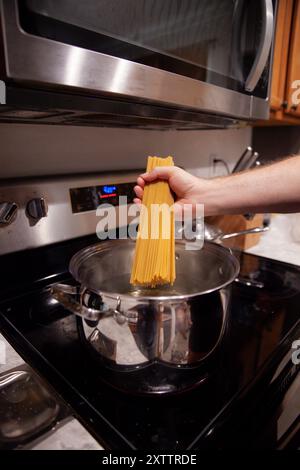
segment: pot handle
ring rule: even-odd
[[[204,234],[204,238],[209,240],[210,241],[218,243],[222,242],[224,240],[233,238],[244,235],[251,234],[266,232],[270,229],[269,225],[262,225],[264,226],[260,226],[234,232],[230,233],[222,233],[220,230],[220,233],[216,233],[215,237],[213,238],[207,238],[205,235],[205,231]],[[184,229],[183,225],[180,227],[176,227],[175,230],[176,233],[181,235]],[[198,223],[196,219],[193,222],[193,229],[195,229],[196,228]],[[202,237],[199,238],[202,240]]]
[[[269,230],[269,227],[267,226],[264,226],[260,227],[256,227],[239,231],[230,233],[225,233],[227,234],[220,235],[219,240],[222,241],[228,239],[233,238],[244,235],[251,234],[260,233],[265,232]]]
[[[108,311],[104,304],[103,309],[99,310],[84,306],[81,299],[79,303],[76,298],[80,293],[80,300],[86,291],[80,290],[77,286],[73,286],[65,284],[61,284],[57,283],[59,284],[54,284],[51,288],[51,293],[53,298],[57,300],[61,305],[76,315],[88,320],[99,321],[102,316]]]
[[[260,289],[263,289],[264,287],[264,283],[259,281],[254,280],[247,277],[237,277],[235,280],[236,283],[243,285],[247,287],[252,287]]]

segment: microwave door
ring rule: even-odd
[[[258,98],[259,112],[255,117],[267,117],[268,108],[266,101],[269,69],[263,68],[268,44],[262,39],[266,36],[265,29],[270,32],[270,21],[266,23],[264,19],[269,0],[260,0],[258,9],[257,3],[240,0],[153,0],[87,0],[81,3],[70,0],[2,0],[1,17],[6,49],[6,71],[7,77],[19,82],[48,87],[77,89],[80,93],[100,93],[104,96],[124,98],[164,106],[168,106],[241,120],[250,120],[253,109],[253,98]],[[248,6],[255,3],[256,7]]]
[[[238,80],[239,70],[231,69],[233,22],[237,1],[229,0],[160,0],[87,0],[83,2],[75,2],[71,0],[25,0],[23,4],[23,12],[20,17],[23,28],[30,33],[42,36],[98,52],[174,73],[225,88],[240,91],[244,84]]]

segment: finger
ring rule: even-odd
[[[137,197],[137,198],[142,199],[143,195],[143,189],[139,186],[138,185],[134,187],[134,191]]]
[[[141,200],[138,198],[134,198],[133,201],[134,203],[139,205],[140,203],[141,205]]]
[[[137,179],[137,184],[142,188],[144,188],[145,184],[145,181],[140,175]]]
[[[176,167],[170,166],[172,167],[164,166],[166,167],[161,166],[163,167],[157,167],[151,171],[152,172],[142,174],[141,177],[143,179],[147,182],[150,182],[155,180],[158,179],[168,180],[174,172],[175,168]]]

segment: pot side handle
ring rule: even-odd
[[[88,320],[97,321],[104,315],[105,311],[98,310],[88,307],[77,301],[75,296],[78,294],[78,289],[76,286],[72,286],[65,284],[56,284],[51,287],[51,293],[52,297],[56,300],[65,308],[70,311],[74,314]]]

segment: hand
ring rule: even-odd
[[[194,205],[198,202],[201,202],[201,182],[202,180],[175,166],[168,166],[164,167],[157,167],[149,173],[145,173],[139,176],[137,180],[138,185],[134,187],[137,198],[133,199],[135,203],[141,203],[143,195],[143,189],[146,183],[152,182],[156,180],[165,180],[169,182],[170,187],[177,197],[175,201],[175,210],[181,212],[184,204],[190,204]],[[203,186],[208,183],[208,180],[203,180]]]

